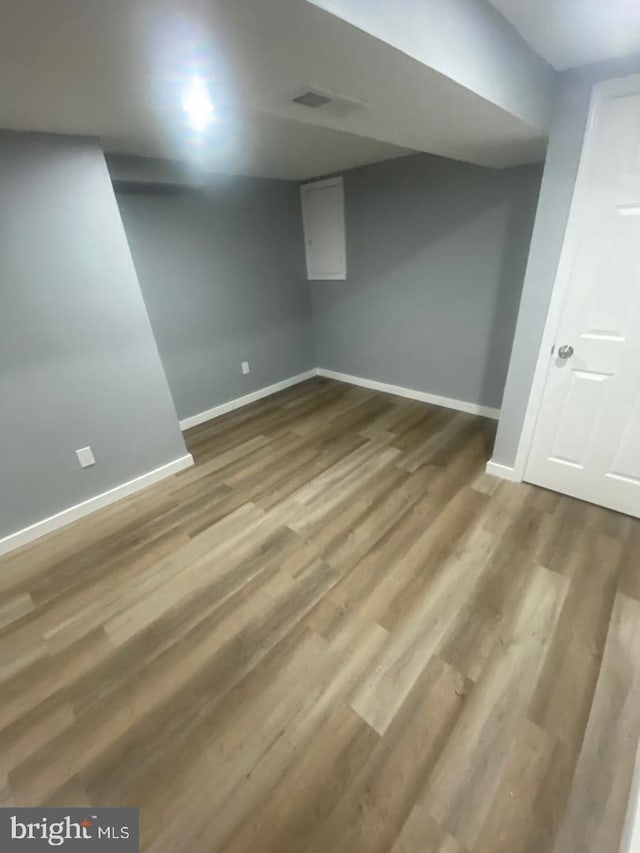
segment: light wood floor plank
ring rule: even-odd
[[[563,603],[567,588],[567,580],[539,566],[533,566],[531,577],[509,628],[503,629],[503,645],[489,662],[454,731],[429,782],[425,797],[429,812],[449,833],[467,847],[473,850],[497,789],[507,756],[507,746],[516,735],[543,662],[545,651]]]
[[[616,598],[596,690],[566,810],[554,848],[555,853],[594,853],[608,849],[617,850],[624,821],[626,803],[635,762],[635,749],[640,732],[640,602],[620,594]]]

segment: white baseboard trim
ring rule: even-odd
[[[338,372],[321,368],[317,368],[318,375],[355,385],[415,400],[497,420],[500,413],[499,409],[445,397],[429,393]]]
[[[232,411],[309,379],[317,375],[317,369],[315,368],[257,390],[186,418],[179,421],[180,428],[184,431]]]
[[[71,507],[20,530],[0,540],[0,556],[26,544],[113,503],[193,465],[194,461],[191,454],[187,454],[173,461]]]
[[[486,465],[486,473],[493,475],[502,479],[514,482],[520,482],[521,478],[517,474],[514,468],[489,460]]]

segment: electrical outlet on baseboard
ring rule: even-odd
[[[76,450],[76,455],[80,464],[81,468],[86,468],[95,465],[95,459],[90,446]]]
[[[241,365],[242,371],[243,374],[246,375],[250,373],[250,366],[248,361],[243,361]]]

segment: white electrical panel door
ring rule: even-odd
[[[342,177],[337,177],[308,184],[301,187],[301,197],[307,269],[308,280],[346,280],[346,259],[343,184]]]

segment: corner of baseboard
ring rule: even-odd
[[[489,460],[486,465],[486,473],[512,482],[520,482],[521,478],[516,473],[514,468]]]
[[[245,406],[314,377],[318,375],[318,369],[314,367],[304,372],[256,390],[240,397],[233,399],[214,407],[179,420],[179,426],[183,432],[194,427]]]
[[[451,398],[392,384],[318,367],[317,375],[354,385],[414,400],[496,420],[500,417],[500,409],[479,404]]]
[[[175,469],[171,471],[171,474],[174,474],[193,466],[195,463],[192,453],[188,453],[181,457],[173,463]],[[170,474],[165,475],[170,477]]]

